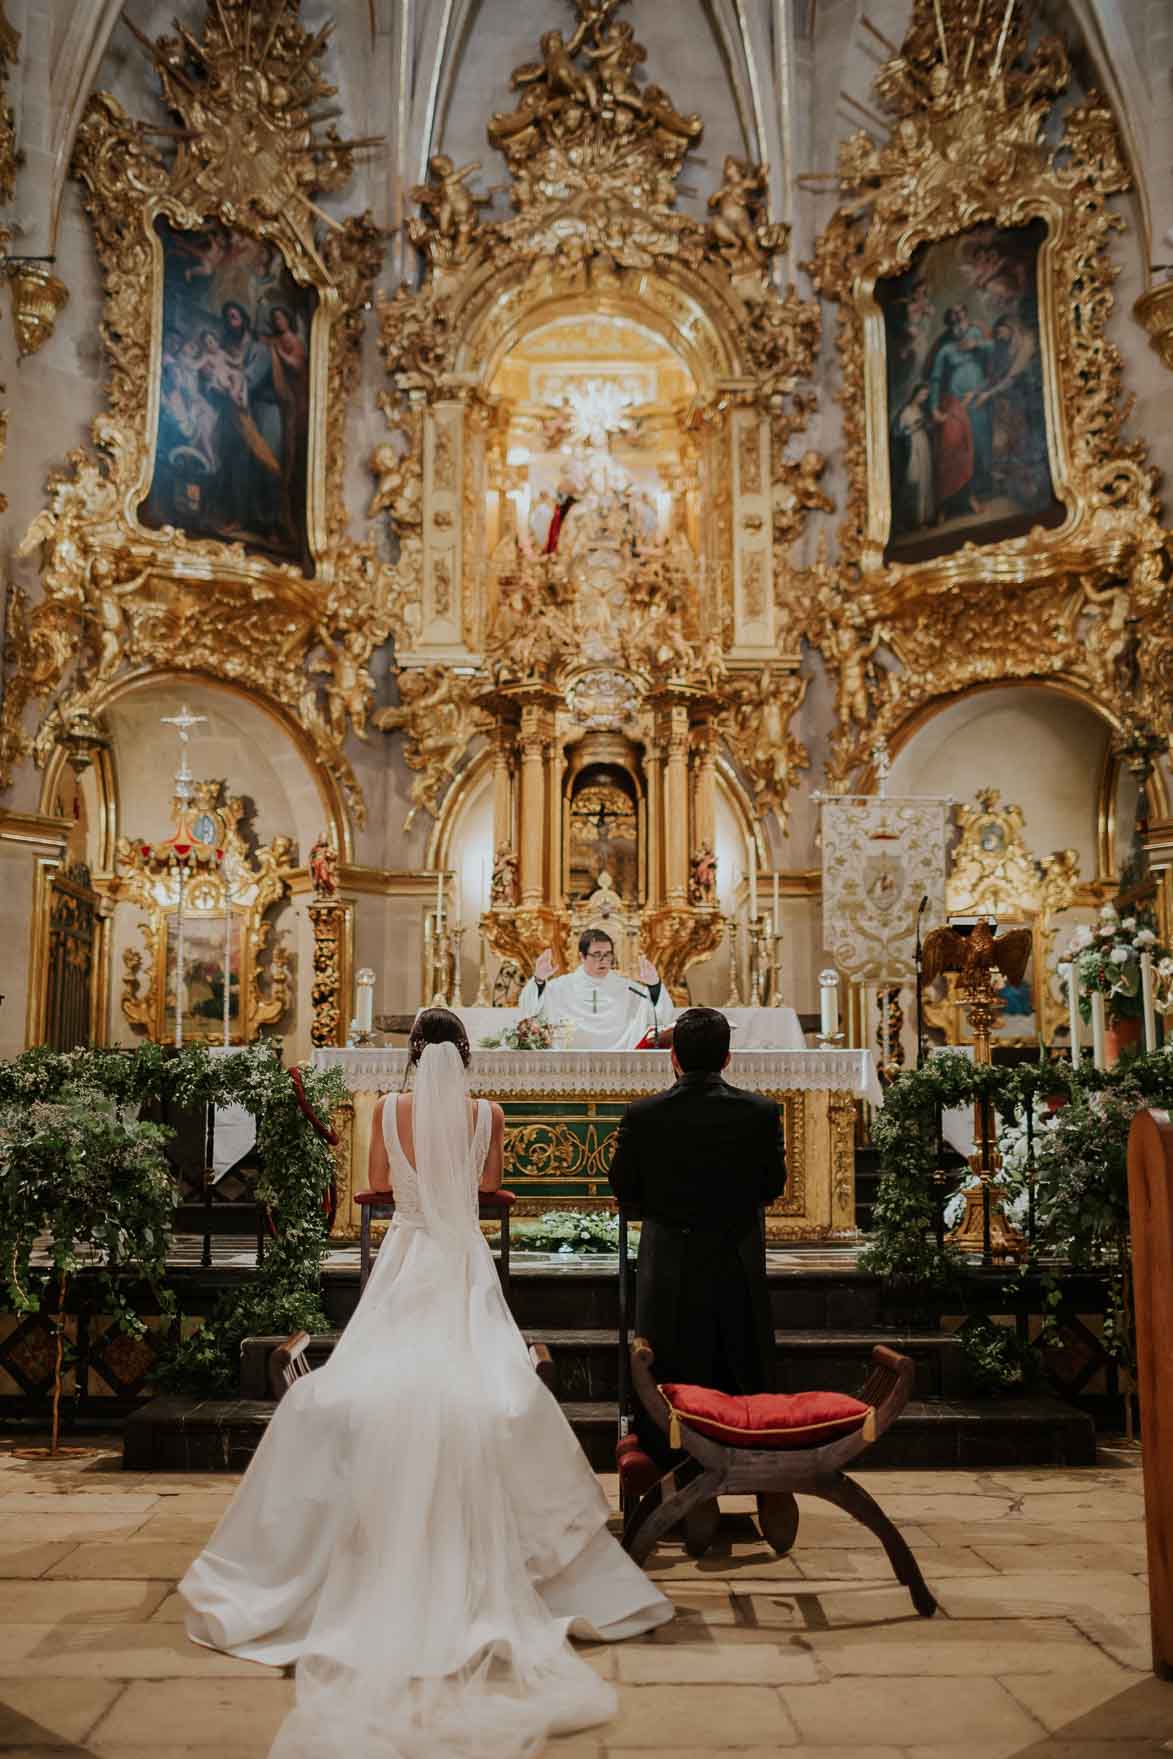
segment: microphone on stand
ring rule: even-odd
[[[916,913],[915,932],[915,979],[917,1062],[918,1070],[923,1067],[925,1058],[923,1005],[923,961],[921,927],[923,915],[929,903],[929,897],[926,893],[921,899]]]

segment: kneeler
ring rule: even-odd
[[[500,1225],[500,1251],[498,1265],[500,1279],[506,1303],[511,1309],[510,1213],[516,1201],[516,1194],[504,1189],[479,1193],[479,1216],[481,1220],[497,1220]],[[360,1291],[365,1288],[371,1270],[372,1256],[372,1219],[391,1219],[395,1212],[394,1194],[389,1190],[369,1190],[355,1195],[354,1201],[361,1209],[360,1234]]]
[[[312,1372],[308,1356],[311,1339],[310,1334],[302,1331],[293,1334],[271,1352],[268,1368],[270,1387],[274,1400],[279,1401],[285,1392],[299,1379]],[[548,1346],[530,1343],[528,1347],[531,1363],[539,1377],[551,1391],[555,1390],[556,1370]]]
[[[682,1522],[689,1554],[702,1556],[716,1536],[721,1494],[756,1494],[761,1532],[778,1556],[785,1556],[795,1544],[800,1520],[796,1494],[813,1496],[834,1504],[879,1537],[898,1580],[908,1588],[918,1614],[932,1616],[937,1604],[912,1553],[896,1526],[864,1488],[842,1470],[890,1426],[909,1400],[914,1372],[913,1361],[881,1345],[873,1348],[871,1373],[857,1400],[835,1393],[735,1396],[700,1387],[656,1383],[653,1353],[646,1340],[636,1339],[631,1348],[631,1376],[635,1395],[675,1448],[688,1456],[682,1465],[664,1476],[633,1434],[619,1440],[616,1453],[625,1517],[623,1544],[636,1563],[643,1564],[658,1540]]]

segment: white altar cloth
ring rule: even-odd
[[[482,1094],[501,1099],[539,1097],[545,1093],[628,1097],[662,1091],[674,1083],[670,1057],[666,1051],[623,1052],[474,1050],[469,1071],[474,1086]],[[863,1049],[735,1050],[725,1074],[730,1084],[753,1091],[834,1091],[852,1093],[878,1108],[883,1100],[872,1052]],[[389,1091],[403,1086],[408,1054],[405,1048],[324,1047],[313,1051],[314,1067],[340,1069],[351,1092]]]
[[[733,1050],[803,1050],[807,1044],[796,1012],[790,1008],[745,1007],[721,1009],[730,1022]],[[514,1027],[523,1016],[520,1009],[464,1007],[456,1010],[464,1024],[474,1048],[487,1038],[500,1036],[505,1030]],[[570,1049],[577,1054],[585,1054],[572,1045]]]

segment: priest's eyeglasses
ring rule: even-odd
[[[605,970],[614,965],[614,950],[609,947],[590,948],[583,956],[584,965],[596,970]]]

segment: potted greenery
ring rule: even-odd
[[[140,1336],[146,1328],[129,1300],[131,1284],[147,1280],[165,1312],[172,1304],[163,1283],[174,1201],[174,1185],[161,1147],[171,1132],[127,1116],[102,1088],[82,1076],[45,1097],[33,1082],[27,1096],[10,1090],[0,1108],[0,1255],[11,1302],[17,1313],[50,1313],[55,1346],[50,1454],[58,1453],[61,1399],[66,1367],[66,1303],[72,1282],[81,1269],[92,1270],[101,1284],[104,1304],[121,1331]]]

